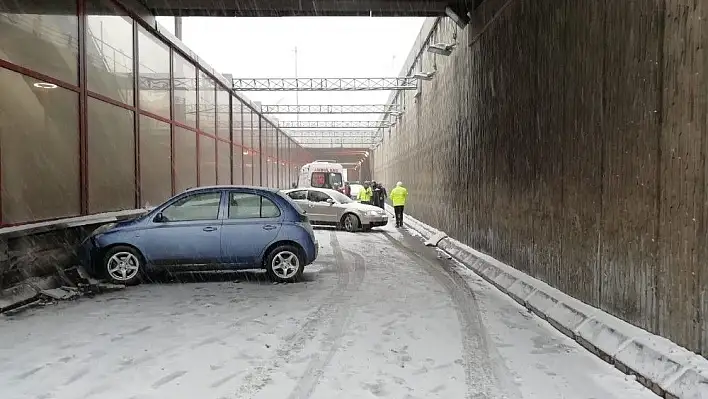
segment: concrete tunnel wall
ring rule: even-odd
[[[472,25],[460,31],[448,18],[439,20],[430,42],[459,42],[449,58],[422,52],[422,71],[438,68],[434,79],[422,83],[419,97],[415,91],[403,92],[404,113],[373,154],[373,177],[390,187],[401,179],[410,191],[406,211],[420,220],[579,299],[706,356],[708,352],[708,266],[706,174],[707,136],[706,25],[708,1],[686,3],[678,0],[614,1],[511,0],[485,2]],[[431,24],[421,30],[421,41]]]

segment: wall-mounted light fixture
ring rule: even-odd
[[[418,72],[412,75],[412,77],[421,80],[425,80],[427,81],[432,80],[433,76],[435,75],[435,71],[431,72]]]
[[[455,43],[451,44],[441,43],[438,43],[428,46],[427,51],[431,53],[447,56],[451,55],[452,51],[456,46],[457,44]]]

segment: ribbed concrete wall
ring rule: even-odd
[[[421,93],[407,92],[404,99],[405,114],[374,154],[374,178],[391,185],[401,179],[411,192],[407,211],[421,220],[584,301],[703,354],[708,354],[708,269],[706,171],[707,139],[706,24],[708,1],[651,0],[631,1],[524,0],[486,1],[487,7],[500,7],[495,18],[489,10],[472,26],[457,32],[452,21],[441,19],[431,41],[459,42],[451,57],[423,55],[423,70],[438,69],[434,80],[423,83]]]

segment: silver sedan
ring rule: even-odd
[[[304,210],[306,211],[311,223],[315,225],[329,225],[341,227],[350,232],[361,230],[367,231],[374,227],[385,226],[388,222],[388,217],[384,209],[354,201],[345,195],[335,190],[309,187],[305,188],[284,190],[283,192]]]

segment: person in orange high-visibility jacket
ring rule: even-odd
[[[396,227],[403,227],[403,218],[404,208],[406,201],[408,193],[407,189],[403,187],[402,182],[398,181],[396,187],[392,189],[389,195],[393,205],[395,213],[396,223]]]

